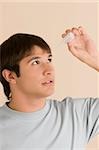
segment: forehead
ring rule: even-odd
[[[38,46],[34,46],[31,50],[30,54],[28,55],[31,56],[36,55],[40,55],[47,54],[47,55],[51,54],[51,50],[49,50],[43,49]]]
[[[34,56],[41,57],[45,56],[43,57],[47,57],[51,55],[52,57],[51,50],[49,50],[43,49],[38,46],[34,46],[31,50],[20,62],[21,64],[21,62],[25,62],[26,60],[26,62],[32,58]]]

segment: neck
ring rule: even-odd
[[[37,111],[41,109],[45,106],[46,101],[45,98],[41,99],[33,99],[35,98],[29,99],[30,98],[26,99],[26,98],[21,99],[23,98],[17,99],[13,97],[12,98],[11,100],[8,104],[7,102],[8,107],[9,107],[14,110],[22,112],[32,112]]]

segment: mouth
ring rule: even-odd
[[[54,81],[52,80],[48,80],[45,82],[41,84],[45,85],[54,85]]]

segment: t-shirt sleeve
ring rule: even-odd
[[[85,133],[87,142],[89,142],[89,140],[98,134],[99,134],[99,98],[87,98],[80,100],[79,102],[79,99],[76,106],[76,110],[77,108],[81,116],[82,123],[82,127]]]
[[[87,139],[88,141],[94,136],[98,134],[99,134],[99,99],[94,99],[90,98],[87,108],[88,108],[88,114],[87,118],[86,127],[88,127]]]

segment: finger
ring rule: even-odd
[[[83,35],[86,35],[87,33],[83,27],[81,26],[78,27],[79,32]]]
[[[70,32],[72,31],[69,29],[68,29],[65,31],[66,35]]]
[[[81,36],[85,37],[86,40],[90,39],[90,37],[88,33],[86,31],[81,25],[78,29],[81,35]]]
[[[66,33],[64,33],[60,36],[62,36],[63,39],[66,35]]]
[[[74,46],[70,45],[68,45],[68,49],[73,55],[77,57],[77,54],[78,52]]]
[[[64,38],[67,34],[71,32],[70,28],[69,30],[68,28],[65,32],[65,33],[62,34],[62,38]]]
[[[78,29],[76,28],[72,28],[72,32],[73,32],[75,36],[80,36],[80,33]]]

